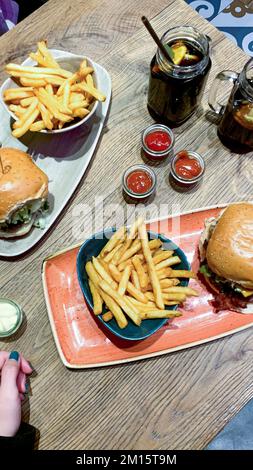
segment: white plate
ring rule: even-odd
[[[50,210],[45,218],[46,226],[44,230],[34,228],[24,237],[12,239],[0,239],[0,256],[5,257],[14,257],[23,254],[34,246],[44,236],[60,214],[73,193],[84,174],[95,150],[98,141],[104,124],[110,103],[111,93],[111,80],[109,74],[103,67],[94,62],[97,78],[97,86],[107,97],[104,103],[99,102],[96,112],[91,120],[78,127],[63,134],[51,134],[33,133],[29,132],[19,140],[14,138],[11,134],[11,124],[9,115],[0,103],[0,117],[1,121],[0,134],[0,141],[3,147],[11,147],[20,149],[34,155],[34,161],[49,176],[49,198]],[[57,53],[56,57],[74,56],[74,54],[63,51],[55,51]]]

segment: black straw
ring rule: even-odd
[[[167,50],[160,40],[153,28],[148,20],[145,16],[144,17],[143,15],[141,19],[144,25],[154,40],[161,51],[168,61],[171,61],[173,56],[172,51],[170,56],[169,49],[170,51],[169,46],[167,46],[168,48]]]

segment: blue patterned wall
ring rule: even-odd
[[[229,38],[245,51],[248,55],[253,56],[253,1],[251,0],[226,0],[186,0],[188,4],[202,16],[213,24],[220,30],[224,32]]]

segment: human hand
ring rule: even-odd
[[[14,351],[10,354],[8,352],[2,351],[0,354],[0,371],[1,375],[0,392],[0,436],[10,437],[15,435],[20,427],[21,419],[21,403],[24,398],[24,394],[26,391],[26,376],[32,373],[32,369],[29,364],[18,352]]]

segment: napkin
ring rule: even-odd
[[[247,404],[242,409],[209,444],[206,448],[206,450],[253,450],[253,399]]]
[[[15,1],[11,0],[0,0],[0,35],[4,34],[6,32],[16,25],[17,24],[19,8],[17,3]]]

